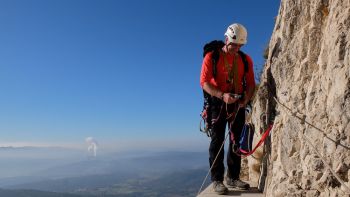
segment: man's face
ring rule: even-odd
[[[228,51],[231,52],[238,52],[240,49],[242,45],[240,44],[233,43],[229,43],[227,46]]]

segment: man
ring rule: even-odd
[[[242,128],[245,122],[245,107],[250,100],[254,93],[255,88],[255,84],[252,59],[247,55],[244,55],[248,64],[248,70],[244,69],[244,61],[238,52],[243,45],[247,43],[247,32],[244,26],[236,23],[229,26],[225,34],[225,44],[220,51],[219,59],[216,64],[216,73],[214,77],[213,72],[213,63],[212,58],[213,52],[207,53],[204,58],[201,71],[200,82],[201,86],[205,92],[209,94],[211,98],[211,103],[209,108],[212,122],[211,127],[211,141],[209,149],[209,161],[211,169],[211,179],[213,183],[213,188],[216,193],[221,194],[225,194],[228,190],[223,183],[225,167],[224,164],[224,148],[219,152],[220,148],[224,141],[226,125],[228,125],[231,136],[227,157],[227,167],[226,186],[242,189],[249,189],[249,185],[239,179],[241,164],[241,157],[233,152],[232,146],[236,147],[239,143],[239,139]],[[217,161],[213,162],[218,154]],[[240,95],[240,98],[232,94]]]

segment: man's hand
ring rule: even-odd
[[[224,93],[222,97],[222,99],[225,103],[230,104],[237,102],[239,99],[231,96],[229,93]]]

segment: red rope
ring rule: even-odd
[[[273,124],[271,124],[263,134],[261,138],[252,151],[248,152],[245,151],[240,149],[239,152],[241,153],[235,153],[237,154],[244,157],[247,157],[254,153],[259,146],[264,142],[266,138],[269,134],[272,128],[273,128]]]

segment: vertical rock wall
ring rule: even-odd
[[[272,132],[264,151],[260,148],[255,155],[255,158],[249,158],[250,176],[251,181],[257,181],[261,173],[267,172],[265,188],[266,196],[347,196],[345,187],[335,178],[322,160],[305,139],[304,134],[316,148],[321,155],[346,185],[350,187],[350,63],[350,0],[282,0],[272,36],[269,45],[269,52],[258,92],[254,102],[253,122],[258,132],[264,131],[269,123],[275,122]],[[294,114],[301,117],[305,115],[305,120],[320,129],[320,131],[302,122],[293,116],[274,100],[274,97],[292,109]],[[261,159],[268,165],[261,165]]]

